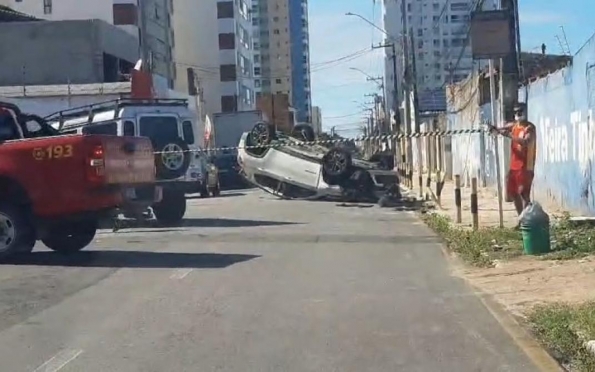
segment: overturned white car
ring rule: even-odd
[[[270,125],[261,122],[256,124],[251,131],[243,134],[239,143],[238,160],[243,176],[254,185],[270,193],[283,198],[294,199],[318,199],[326,197],[346,197],[352,199],[376,200],[387,191],[398,193],[398,174],[383,162],[364,161],[353,156],[352,152],[342,147],[334,147],[330,148],[312,143],[314,136],[309,126],[296,126],[292,136],[276,133]]]

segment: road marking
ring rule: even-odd
[[[67,364],[79,356],[83,351],[79,350],[70,349],[68,350],[64,350],[58,353],[37,368],[34,372],[56,372],[63,368]]]
[[[183,279],[194,270],[192,269],[177,269],[170,277],[170,279],[175,279],[179,280]]]

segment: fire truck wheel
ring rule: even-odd
[[[47,247],[57,252],[64,253],[72,253],[77,252],[88,246],[93,240],[95,236],[97,228],[97,221],[92,219],[89,220],[73,221],[57,224],[48,229],[42,241]]]
[[[6,203],[0,203],[0,258],[5,258],[11,255],[19,253],[27,253],[31,252],[36,241],[35,231],[26,208]]]

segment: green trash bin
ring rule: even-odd
[[[526,255],[538,255],[548,253],[551,251],[549,223],[542,225],[521,225],[521,229],[523,244],[523,250]]]

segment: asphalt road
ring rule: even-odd
[[[283,201],[253,190],[211,199],[193,199],[183,228],[161,229],[150,227],[101,232],[93,246],[77,255],[65,258],[39,248],[29,257],[0,266],[0,372],[43,371],[130,372],[173,371],[303,372],[312,371],[391,371],[465,372],[470,371],[535,371],[529,361],[465,284],[451,276],[437,239],[410,211],[340,206],[336,203]]]

